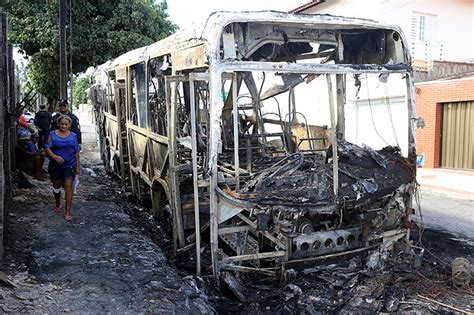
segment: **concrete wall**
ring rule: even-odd
[[[400,147],[404,156],[408,156],[408,111],[406,87],[406,81],[401,74],[391,74],[386,84],[379,81],[379,75],[369,74],[360,76],[361,85],[359,93],[356,92],[357,88],[354,84],[354,78],[351,76],[347,76],[346,100],[345,112],[346,110],[346,139],[351,142],[360,145],[364,144],[378,150],[388,145]]]
[[[467,63],[445,62],[432,62],[432,66],[429,70],[427,80],[431,81],[443,78],[465,75],[470,73],[474,73],[474,63]]]
[[[304,11],[301,13],[327,13],[337,15],[373,19],[400,26],[410,44],[410,48],[415,50],[415,59],[460,61],[474,57],[474,0],[454,0],[450,1],[436,0],[366,0],[362,1],[344,0],[329,0]],[[413,11],[425,14],[436,15],[436,35],[434,40],[426,43],[415,40],[411,38]]]
[[[474,63],[446,62],[448,61],[431,61],[427,63],[426,69],[415,71],[414,75],[415,77],[415,82],[431,81],[446,78],[452,78],[457,76],[459,77],[467,74],[474,73]]]
[[[78,109],[73,111],[73,112],[79,119],[79,121],[81,125],[94,125],[95,123],[95,118],[93,110],[92,105],[88,104],[80,104]]]
[[[425,167],[431,168],[435,168],[439,167],[439,163],[441,139],[441,115],[443,103],[461,101],[474,101],[474,76],[472,77],[454,80],[445,80],[426,82],[416,84],[416,91],[417,115],[424,118],[425,122],[425,128],[417,130],[417,154],[425,154]]]

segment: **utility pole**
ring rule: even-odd
[[[60,73],[60,98],[66,100],[68,99],[67,90],[67,71],[66,48],[66,0],[59,0],[59,27],[60,31],[59,38],[59,45],[60,53],[59,51]]]
[[[73,73],[73,59],[72,61],[73,53],[73,43],[72,30],[73,32],[72,23],[72,13],[73,15],[72,8],[72,0],[69,0],[69,45],[70,49],[69,54],[69,60],[70,68],[69,66],[70,87],[70,98],[69,102],[71,110],[72,109],[73,101],[73,90],[74,86]]]

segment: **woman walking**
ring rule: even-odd
[[[64,187],[65,193],[65,220],[69,222],[72,218],[71,213],[73,194],[72,184],[74,179],[79,176],[80,170],[80,163],[78,139],[75,133],[69,130],[72,122],[71,118],[66,115],[61,115],[57,121],[59,129],[50,132],[47,143],[45,145],[45,153],[50,157],[49,170],[51,179],[53,186],[53,192],[55,199],[55,206],[54,210],[59,213],[61,210],[61,187]]]

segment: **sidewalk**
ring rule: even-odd
[[[474,171],[469,171],[445,169],[435,168],[437,169],[417,168],[417,180],[422,189],[427,189],[451,195],[454,194],[463,198],[474,199]]]

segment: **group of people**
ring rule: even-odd
[[[65,100],[58,101],[58,112],[54,114],[47,111],[45,106],[41,105],[39,110],[36,114],[34,120],[37,132],[28,124],[22,115],[18,117],[17,124],[18,142],[16,152],[16,163],[18,169],[32,174],[37,180],[44,180],[43,173],[43,165],[45,161],[45,156],[49,158],[48,172],[53,186],[53,193],[55,200],[55,205],[54,210],[58,213],[62,213],[61,194],[61,188],[64,188],[65,194],[65,221],[71,221],[72,217],[71,213],[73,196],[73,180],[78,181],[80,172],[80,152],[82,140],[79,119],[69,109],[69,103]]]

